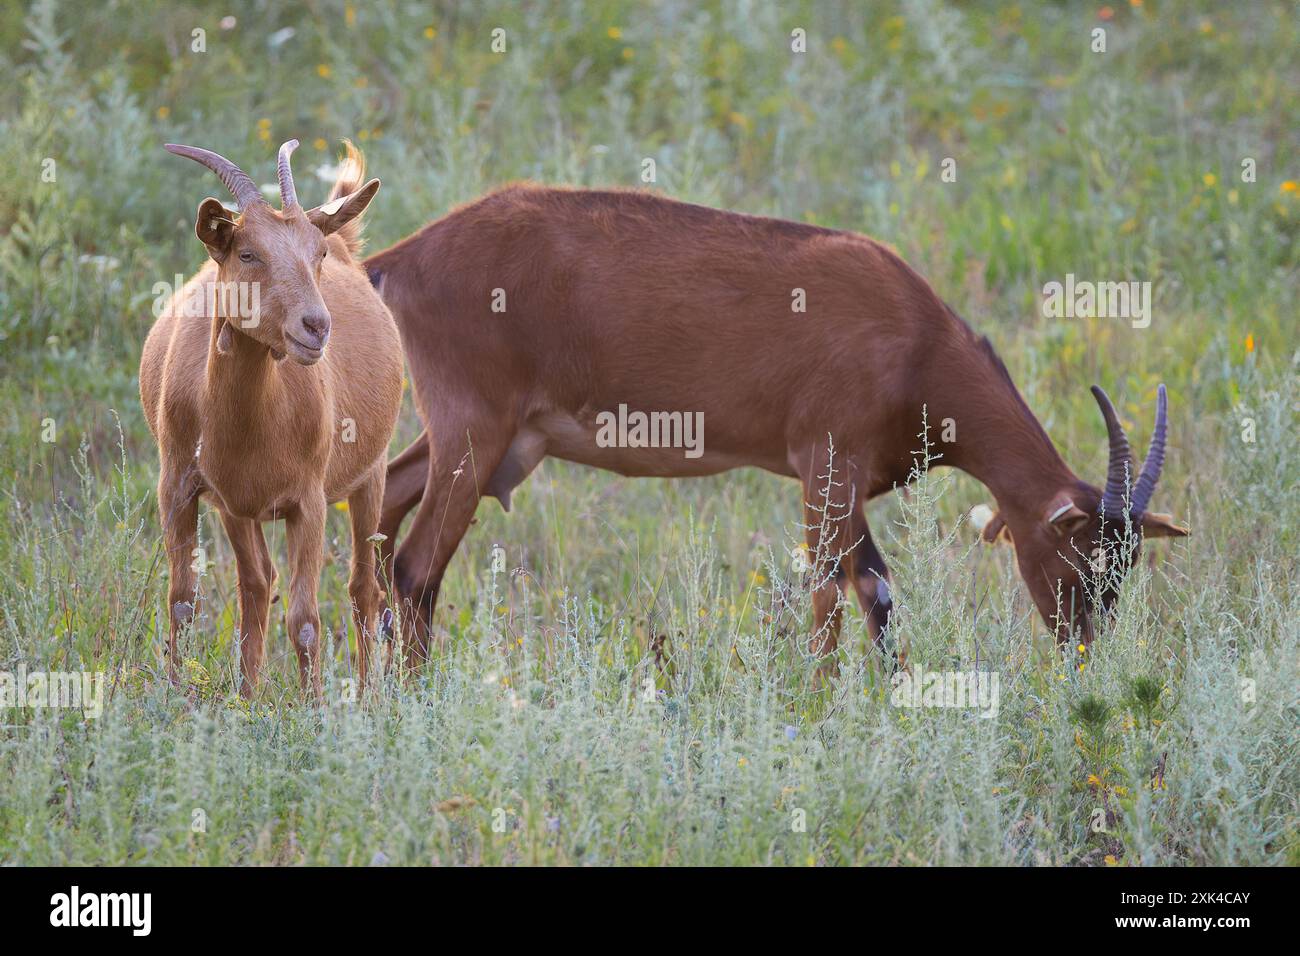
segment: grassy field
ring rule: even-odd
[[[288,4],[190,2],[77,4],[47,0],[0,6],[0,462],[0,670],[105,672],[103,713],[16,707],[0,712],[0,863],[400,863],[1300,865],[1300,566],[1296,370],[1300,33],[1291,3],[972,3],[563,2],[403,5],[401,13],[335,0]],[[1171,456],[1155,504],[1191,525],[1190,539],[1151,544],[1125,590],[1114,627],[1085,654],[1055,650],[1016,576],[1010,549],[984,547],[963,516],[988,494],[968,477],[935,471],[910,493],[874,503],[869,515],[895,576],[895,636],[925,670],[991,669],[1000,679],[997,713],[896,708],[856,606],[848,613],[839,680],[816,689],[804,644],[812,610],[788,550],[802,536],[796,483],[752,471],[690,481],[630,480],[548,460],[517,493],[511,515],[485,501],[444,585],[438,621],[450,634],[443,656],[418,680],[389,679],[366,704],[347,703],[347,516],[331,514],[321,612],[339,636],[326,666],[326,706],[303,706],[278,604],[262,689],[250,705],[235,694],[235,569],[215,515],[204,512],[203,614],[183,645],[194,708],[163,679],[165,577],[154,494],[158,459],[137,398],[136,368],[158,284],[195,270],[204,255],[191,230],[198,201],[223,192],[213,176],[161,150],[165,140],[211,146],[270,183],[277,144],[297,136],[299,194],[316,203],[342,136],[354,138],[385,185],[366,217],[371,250],[508,180],[637,186],[647,156],[668,196],[864,232],[891,244],[999,349],[1027,400],[1076,472],[1101,482],[1106,434],[1087,386],[1104,384],[1138,444],[1146,441],[1157,382],[1171,390]],[[1153,322],[1044,318],[1042,286],[1066,277],[1152,282]],[[393,449],[419,431],[408,399]],[[283,525],[267,529],[282,568]],[[795,29],[806,30],[807,53],[790,50]]]

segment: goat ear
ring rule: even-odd
[[[1158,538],[1163,537],[1187,537],[1190,533],[1188,529],[1176,524],[1172,516],[1168,514],[1143,511],[1140,522],[1144,537]]]
[[[329,235],[337,231],[364,211],[380,187],[380,180],[372,179],[359,189],[349,195],[332,200],[307,212],[307,218],[325,235]]]
[[[1001,538],[1010,541],[1010,534],[1001,515],[988,505],[980,504],[972,508],[969,514],[970,523],[980,534],[982,539],[987,543],[993,543]]]
[[[195,229],[196,235],[205,246],[211,258],[218,262],[222,262],[230,250],[235,227],[229,211],[216,198],[207,198],[198,207]]]
[[[991,544],[998,542],[1010,543],[1012,540],[1010,532],[1000,514],[996,514],[984,528],[981,536],[984,541]]]
[[[1083,509],[1079,508],[1068,494],[1062,492],[1052,500],[1048,507],[1044,517],[1045,522],[1061,536],[1070,536],[1087,524],[1090,519],[1088,514]]]

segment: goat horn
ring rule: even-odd
[[[241,213],[252,205],[265,203],[265,199],[252,179],[231,161],[216,153],[205,149],[177,144],[164,144],[167,151],[194,160],[216,173],[232,194]]]
[[[298,206],[298,202],[290,164],[290,157],[292,153],[299,145],[298,139],[292,139],[281,145],[278,154],[277,170],[282,201],[282,210],[287,211]]]
[[[1141,515],[1150,501],[1164,465],[1167,427],[1167,397],[1165,385],[1159,384],[1157,392],[1156,420],[1149,448],[1140,473],[1135,484],[1132,499],[1132,514]]]
[[[1113,405],[1104,390],[1095,384],[1091,389],[1105,421],[1109,439],[1109,460],[1107,477],[1102,500],[1102,509],[1107,515],[1116,518],[1124,513],[1132,465],[1131,452],[1129,442]]]

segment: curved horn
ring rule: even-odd
[[[1157,393],[1156,421],[1147,454],[1133,490],[1131,509],[1134,515],[1139,517],[1146,508],[1153,494],[1164,464],[1167,427],[1167,397],[1165,385],[1159,384]]]
[[[177,144],[164,144],[166,150],[174,154],[192,159],[216,173],[233,195],[241,212],[253,205],[266,202],[261,193],[251,178],[232,162],[219,154],[205,149]]]
[[[1106,514],[1116,518],[1124,513],[1132,466],[1130,445],[1113,404],[1100,386],[1094,385],[1091,389],[1105,421],[1109,438],[1109,460],[1107,477],[1102,500],[1102,508]]]
[[[290,157],[292,153],[299,145],[298,139],[292,139],[281,145],[278,154],[277,170],[282,202],[282,209],[286,211],[298,206],[298,202],[290,164]]]

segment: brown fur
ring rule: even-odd
[[[264,205],[250,207],[230,225],[214,199],[201,205],[197,228],[213,256],[173,299],[149,333],[140,364],[140,389],[146,417],[160,448],[159,504],[171,574],[168,603],[170,619],[169,660],[175,680],[178,631],[194,618],[196,577],[191,567],[200,495],[216,506],[236,554],[239,572],[242,691],[249,696],[257,683],[275,574],[259,523],[285,518],[291,573],[288,627],[298,653],[302,682],[319,688],[320,625],[316,602],[327,503],[347,500],[352,524],[351,592],[357,628],[361,678],[365,679],[369,643],[382,602],[369,538],[376,530],[383,491],[386,451],[400,405],[402,358],[394,321],[352,254],[359,249],[359,216],[368,194],[344,211],[353,217],[344,225],[299,208],[283,213]],[[215,280],[260,282],[261,312],[257,326],[246,328],[206,301],[201,315],[186,315],[182,305],[200,287]],[[303,316],[328,322],[328,343],[315,358],[291,340],[307,337]],[[353,162],[343,170],[330,198],[353,194],[364,169],[359,155],[348,143]],[[247,249],[261,261],[244,264],[239,256]],[[334,235],[322,235],[318,220]]]
[[[1022,575],[1048,625],[1060,629],[1054,582],[1071,592],[1080,580],[1062,558],[1074,544],[1045,518],[1045,506],[1066,491],[1095,517],[1098,492],[1068,469],[991,349],[891,250],[858,234],[698,207],[642,192],[575,190],[513,185],[462,207],[366,262],[400,328],[426,433],[390,464],[382,527],[391,547],[404,514],[420,506],[392,568],[399,595],[411,605],[423,656],[441,577],[483,493],[503,500],[545,454],[632,475],[685,476],[751,465],[796,478],[803,484],[813,568],[816,653],[836,648],[840,592],[852,583],[878,637],[888,618],[887,570],[866,526],[863,504],[909,480],[925,408],[939,462],[966,470],[990,488],[1016,541]],[[634,410],[704,412],[705,454],[688,460],[679,449],[597,447],[595,415],[622,403]],[[940,422],[956,421],[957,441],[937,442]],[[807,313],[792,312],[792,289],[806,290]],[[489,309],[495,288],[507,291],[505,314]],[[827,492],[828,436],[834,440],[834,479]]]
[[[364,182],[365,160],[360,150],[349,140],[344,140],[345,154],[340,164],[336,180],[327,198],[327,203],[349,195],[359,190]],[[338,228],[334,234],[344,242],[351,256],[355,258],[359,256],[363,248],[362,236],[363,226],[363,217],[357,216]]]

